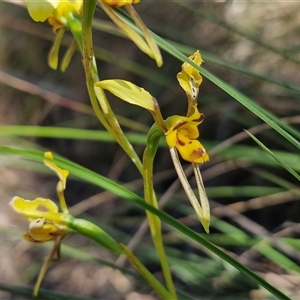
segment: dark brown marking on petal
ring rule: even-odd
[[[177,137],[177,141],[180,146],[185,146],[185,143],[179,139]]]
[[[206,153],[206,152],[205,148],[198,148],[194,150],[193,149],[192,155],[194,155],[198,157],[203,157]]]
[[[179,122],[176,124],[175,125],[173,128],[173,130],[176,130],[180,127],[186,124],[188,122]]]
[[[193,122],[197,122],[202,123],[203,122],[205,117],[203,113],[201,113],[199,118],[198,119],[194,119]]]

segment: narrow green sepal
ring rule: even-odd
[[[73,218],[74,219],[71,225],[70,223],[70,228],[77,232],[78,233],[90,238],[99,244],[111,251],[118,254],[124,254],[124,250],[123,249],[119,244],[119,243],[103,230],[101,228],[94,224],[86,220]]]
[[[57,69],[58,63],[58,59],[59,51],[62,39],[66,29],[64,28],[66,27],[62,27],[60,31],[59,31],[51,48],[48,55],[48,63],[51,68],[55,70]]]
[[[69,65],[73,56],[77,49],[77,43],[74,39],[68,48],[63,58],[60,66],[60,70],[63,72],[65,72]]]

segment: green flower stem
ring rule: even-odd
[[[82,31],[82,35],[83,47],[82,51],[88,91],[92,106],[98,118],[103,125],[129,156],[142,175],[143,169],[141,161],[123,132],[108,102],[103,90],[99,88],[95,92],[95,83],[99,81],[98,73],[94,54],[93,50],[92,31],[91,21],[93,16],[96,4],[96,1],[84,1],[84,13]]]
[[[154,124],[151,128],[148,134],[147,146],[144,152],[143,160],[144,172],[144,193],[145,201],[152,206],[158,209],[158,205],[156,196],[154,191],[153,182],[153,167],[154,159],[159,143],[160,139],[163,134],[162,130],[160,129],[158,125]],[[172,299],[177,299],[176,290],[172,278],[165,251],[164,247],[162,234],[161,229],[161,219],[149,211],[146,211],[152,238],[158,255],[161,263],[162,269],[167,286],[169,290],[172,295]]]

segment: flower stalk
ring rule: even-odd
[[[98,88],[95,88],[95,84],[99,79],[95,58],[93,50],[92,31],[91,22],[94,11],[96,1],[84,1],[83,18],[83,25],[82,23],[83,33],[82,37],[83,39],[83,58],[86,77],[86,82],[88,91],[92,106],[98,118],[102,124],[112,135],[132,160],[142,175],[142,163],[128,140],[124,134],[109,104],[104,91]]]
[[[157,150],[160,139],[163,135],[163,132],[157,124],[154,124],[149,131],[148,136],[147,142],[147,146],[144,152],[143,158],[144,176],[144,193],[145,201],[152,206],[158,209],[159,208],[153,184],[153,168],[155,155]],[[147,216],[150,230],[153,242],[155,246],[161,265],[163,273],[168,289],[172,296],[172,299],[177,299],[176,289],[175,288],[166,255],[164,246],[161,225],[161,221],[159,217],[148,211],[146,211]]]

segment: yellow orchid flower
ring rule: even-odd
[[[56,253],[59,258],[61,240],[71,231],[70,227],[74,219],[68,212],[64,197],[64,191],[66,187],[66,181],[69,171],[58,167],[53,160],[53,156],[51,152],[46,152],[44,155],[44,163],[58,175],[59,179],[57,186],[57,192],[62,212],[60,212],[58,207],[51,199],[38,198],[31,200],[26,200],[20,197],[14,197],[10,202],[11,207],[18,213],[28,218],[29,222],[29,231],[24,235],[24,239],[31,242],[43,243],[53,240],[55,241],[54,245],[49,255],[45,259],[44,263],[41,269],[34,288],[33,295],[37,297],[39,288],[48,268],[52,261]]]
[[[177,74],[177,78],[179,83],[186,93],[188,98],[188,111],[186,116],[179,116],[177,115],[169,117],[165,122],[163,119],[158,104],[155,98],[142,88],[130,82],[118,79],[112,80],[104,80],[95,84],[96,88],[99,88],[107,90],[124,101],[144,108],[151,112],[155,121],[165,134],[167,144],[171,148],[175,147],[177,149],[184,160],[197,164],[206,162],[209,160],[209,156],[202,144],[197,139],[199,135],[198,125],[202,123],[204,119],[204,115],[197,110],[197,97],[200,85],[202,81],[202,77],[198,71],[192,66],[185,62],[182,66],[182,71]],[[189,57],[195,64],[200,65],[203,61],[198,50],[194,54]]]
[[[66,186],[66,181],[69,171],[59,168],[53,161],[53,157],[51,152],[46,152],[44,155],[45,159],[44,162],[50,169],[54,170],[60,179],[57,185],[57,192],[63,212],[59,212],[58,206],[50,199],[38,198],[31,200],[26,200],[20,197],[15,197],[11,200],[10,204],[16,212],[23,215],[28,218],[30,222],[29,227],[29,232],[24,235],[25,239],[32,242],[46,242],[54,239],[58,236],[64,235],[70,231],[67,225],[68,225],[69,216],[63,193]]]
[[[196,140],[199,136],[198,125],[201,124],[204,119],[204,115],[198,111],[197,107],[194,114],[189,117],[178,116],[174,116],[170,117],[166,120],[166,125],[168,130],[165,134],[167,144],[171,148],[176,147],[183,159],[190,162],[195,163],[202,163],[208,161],[209,157],[205,149],[201,143],[197,140]]]
[[[22,198],[18,197],[14,197],[10,203],[13,209],[18,213],[23,215],[28,218],[30,222],[29,227],[29,231],[24,236],[25,239],[31,242],[46,242],[54,239],[58,236],[66,234],[69,230],[63,218],[63,214],[58,212],[58,208],[56,204],[49,199],[38,198],[34,200],[26,200]]]

